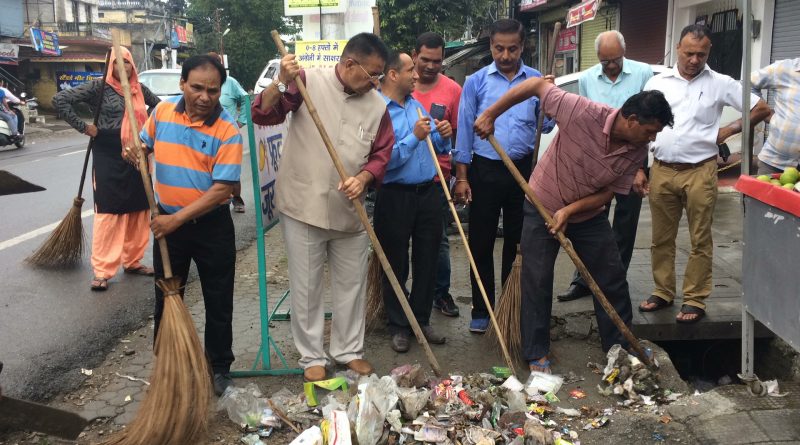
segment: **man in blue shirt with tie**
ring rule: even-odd
[[[454,190],[454,201],[464,203],[471,202],[469,213],[469,244],[489,300],[494,305],[495,281],[493,254],[500,211],[503,215],[504,239],[501,268],[501,282],[505,282],[511,268],[521,236],[524,194],[489,143],[479,137],[471,130],[477,117],[510,89],[532,77],[542,77],[538,71],[525,65],[520,58],[524,46],[525,30],[521,23],[512,19],[502,19],[493,23],[490,29],[490,49],[494,61],[468,78],[463,87],[458,116],[458,129],[454,158],[457,178]],[[512,107],[495,121],[495,136],[527,181],[531,173],[539,104],[538,98],[534,96]],[[472,294],[472,319],[469,331],[483,334],[489,326],[489,315],[475,278],[471,272]],[[549,132],[553,127],[553,121],[545,120],[544,132]]]
[[[412,281],[411,292],[406,291],[412,311],[429,343],[443,344],[446,338],[434,332],[429,323],[433,302],[436,267],[442,226],[440,185],[433,180],[436,175],[435,165],[425,139],[429,135],[438,153],[445,153],[450,149],[451,125],[446,121],[435,121],[432,129],[431,119],[421,103],[411,96],[418,75],[411,57],[404,53],[393,53],[387,60],[381,87],[395,134],[395,141],[382,186],[378,189],[373,220],[375,231],[395,274],[404,289],[409,270],[408,261],[409,238],[412,245]],[[409,350],[410,325],[388,281],[384,275],[383,291],[392,348],[397,352],[405,352]],[[419,119],[418,110],[425,116]]]
[[[620,32],[613,30],[600,33],[595,40],[595,49],[600,62],[584,72],[579,79],[579,94],[594,101],[620,109],[628,98],[642,91],[646,83],[653,75],[651,65],[625,58],[625,40]],[[615,193],[616,204],[614,208],[613,231],[623,264],[627,272],[633,253],[642,199],[647,190],[646,159],[641,169],[637,172],[631,193],[626,195]],[[558,301],[569,301],[591,295],[587,285],[576,270],[571,285],[565,293],[557,296]],[[606,207],[606,215],[610,210],[610,203]]]

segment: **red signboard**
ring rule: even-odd
[[[558,37],[556,48],[556,52],[564,52],[577,50],[578,45],[578,41],[577,28],[569,28],[560,31]]]
[[[567,20],[567,29],[578,25],[584,22],[594,19],[599,8],[601,0],[588,0],[569,10]]]
[[[187,35],[186,30],[183,26],[175,25],[175,30],[177,34],[178,40],[181,43],[187,43]]]

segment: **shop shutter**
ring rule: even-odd
[[[662,64],[664,57],[666,26],[668,11],[668,0],[623,0],[620,5],[620,19],[619,30],[626,38],[626,57],[635,60],[651,64]]]
[[[600,10],[594,20],[586,22],[580,25],[580,40],[579,69],[582,71],[591,67],[599,62],[596,53],[594,45],[595,39],[600,33],[609,30],[617,29],[617,7],[608,7]]]

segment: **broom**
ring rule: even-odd
[[[363,225],[372,243],[373,248],[390,283],[405,315],[418,341],[422,347],[433,372],[438,377],[442,376],[438,362],[431,349],[397,279],[386,256],[371,224],[363,204],[359,199],[352,200],[357,214]],[[311,99],[301,78],[297,77],[295,81],[308,112],[314,122],[321,138],[339,176],[343,182],[348,176],[340,159]],[[287,52],[279,34],[276,30],[272,30],[271,35],[276,46],[282,56],[286,56]]]
[[[379,258],[373,249],[370,257],[368,267],[367,276],[366,303],[365,307],[366,319],[366,330],[370,332],[382,325],[385,320],[386,315],[383,297],[383,287],[382,280],[383,274]]]
[[[78,192],[67,214],[42,245],[31,255],[25,261],[33,266],[54,268],[71,266],[80,261],[84,250],[85,236],[81,216],[81,209],[84,202],[82,196],[90,155],[95,140],[92,136],[88,143],[79,184]],[[99,94],[99,99],[94,114],[93,125],[97,126],[106,84],[106,80],[111,52],[109,51],[106,56],[105,67]]]
[[[426,136],[426,142],[445,197],[448,202],[451,213],[454,219],[460,235],[472,271],[484,302],[489,314],[490,319],[498,336],[500,347],[506,361],[507,365],[513,374],[515,374],[515,368],[511,359],[505,343],[504,338],[500,336],[498,323],[493,309],[487,295],[481,279],[468,242],[452,200],[447,182],[444,176],[439,163],[430,135]],[[417,108],[418,117],[422,120],[423,116],[421,109]]]
[[[504,340],[512,357],[518,358],[522,356],[522,349],[520,329],[521,299],[521,261],[522,259],[518,244],[516,257],[512,265],[512,268],[503,286],[501,295],[497,306],[496,313],[497,322],[500,334],[499,338],[494,330],[487,333],[487,337],[492,341],[499,345],[501,340]]]
[[[164,294],[164,310],[154,348],[155,363],[150,386],[134,420],[122,431],[103,444],[109,445],[183,445],[195,443],[206,430],[211,393],[210,374],[207,361],[191,317],[181,298],[181,279],[172,275],[166,239],[162,237],[158,241],[165,276],[156,283]],[[130,93],[130,89],[119,44],[119,33],[115,30],[113,37],[113,44],[117,62],[117,67],[124,94],[126,108],[138,160],[138,168],[142,177],[152,215],[157,216],[158,212],[153,195],[145,152],[142,148]]]

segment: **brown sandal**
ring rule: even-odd
[[[94,277],[91,282],[91,290],[96,291],[106,291],[108,288],[108,279],[104,278],[96,277]]]
[[[154,276],[154,269],[150,267],[144,265],[140,265],[133,268],[125,268],[124,271],[126,273],[147,276]]]

